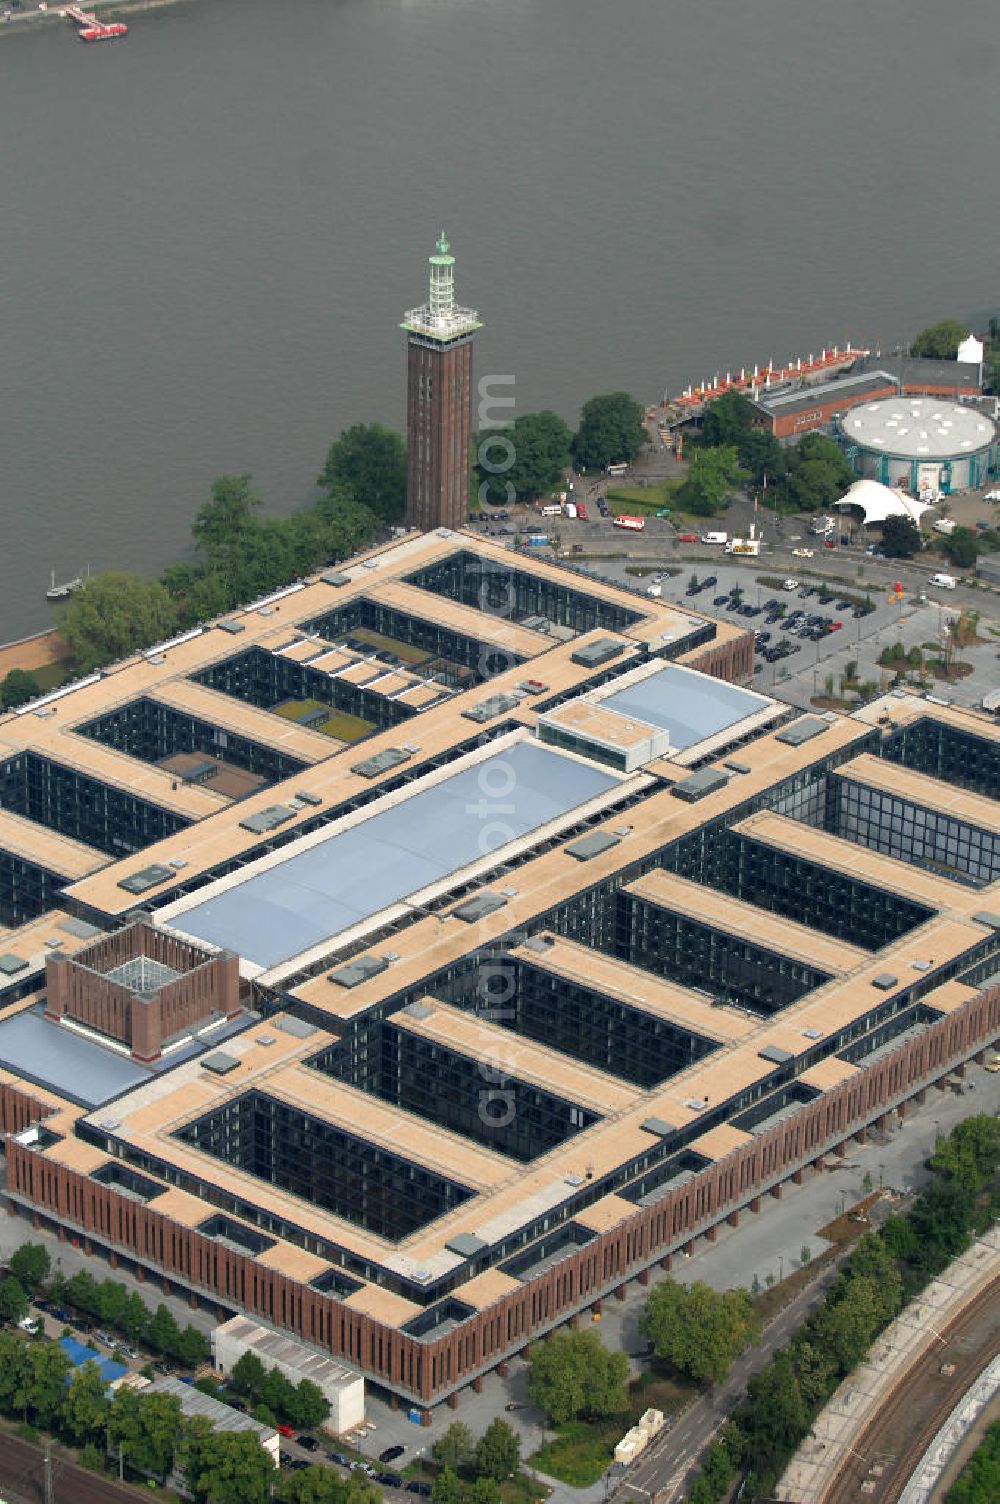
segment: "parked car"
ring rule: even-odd
[[[375,1481],[380,1485],[384,1487],[390,1487],[401,1488],[403,1481],[400,1475],[394,1474],[390,1472],[381,1472],[376,1475]]]
[[[296,1438],[298,1445],[311,1452],[318,1450],[319,1442],[313,1435],[303,1434]]]
[[[285,1450],[279,1450],[279,1466],[285,1468],[291,1468],[292,1464],[294,1460],[291,1454]]]
[[[395,1444],[384,1449],[379,1455],[379,1461],[385,1463],[394,1461],[404,1454],[405,1448],[403,1445]]]
[[[421,1497],[430,1497],[432,1493],[431,1486],[427,1483],[420,1480],[410,1480],[405,1486],[407,1491]]]
[[[717,586],[718,582],[717,577],[713,575],[709,575],[702,583],[702,588],[706,589]]]
[[[279,1434],[287,1438],[294,1437],[294,1431],[292,1427],[284,1423],[279,1423],[276,1428],[278,1430]]]
[[[327,1455],[330,1461],[342,1466],[351,1467],[351,1460],[345,1455],[336,1451],[330,1451]]]
[[[688,532],[678,534],[678,541],[682,543],[696,543],[700,540],[697,534]]]

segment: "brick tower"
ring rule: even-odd
[[[401,327],[408,332],[407,464],[406,524],[425,531],[441,526],[458,529],[466,524],[469,508],[469,485],[472,385],[472,339],[480,324],[475,311],[455,305],[455,262],[443,232],[430,259],[429,299],[423,306],[408,311]]]

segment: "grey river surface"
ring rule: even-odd
[[[483,313],[476,369],[515,375],[519,410],[551,405],[572,420],[586,396],[622,385],[645,401],[724,369],[851,340],[893,344],[934,318],[987,312],[997,304],[997,32],[994,0],[712,0],[198,0],[134,19],[125,44],[82,48],[68,23],[0,37],[0,394],[1,640],[45,627],[47,577],[114,565],[152,572],[187,549],[191,519],[217,473],[251,470],[275,512],[306,502],[330,440],[344,424],[371,417],[402,425],[404,309],[423,299],[426,256],[443,224],[459,257],[459,294]]]

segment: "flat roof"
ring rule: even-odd
[[[0,1020],[0,1065],[87,1108],[94,1108],[152,1079],[154,1072],[131,1059],[128,1053],[122,1053],[57,1022],[43,1018],[38,1012],[28,1010]]]
[[[602,696],[600,703],[603,709],[668,730],[672,749],[682,751],[773,705],[770,698],[721,680],[714,679],[672,663],[664,663],[645,676],[635,678],[627,686]]]
[[[294,847],[273,865],[171,915],[170,926],[190,936],[233,950],[263,968],[275,967],[445,878],[467,864],[489,854],[618,785],[615,776],[547,747],[522,741],[399,801],[339,833],[335,830],[296,854]],[[503,791],[503,815],[495,813],[499,791]]]
[[[980,452],[996,441],[996,426],[991,419],[970,406],[928,396],[900,397],[896,396],[853,408],[840,419],[840,426],[847,439],[863,448],[892,456],[928,460],[955,458]]]

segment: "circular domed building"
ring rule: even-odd
[[[889,486],[902,486],[916,495],[925,490],[948,493],[982,486],[988,473],[996,469],[998,456],[996,423],[975,408],[927,396],[897,396],[850,409],[838,419],[847,457],[857,472]]]

